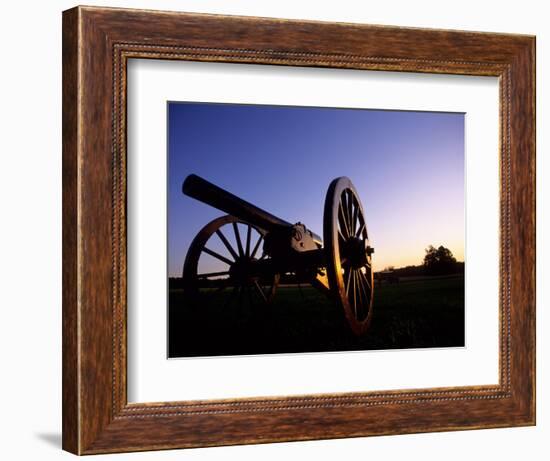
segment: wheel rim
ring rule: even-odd
[[[188,299],[200,300],[205,293],[215,294],[223,297],[223,306],[229,308],[244,302],[250,305],[270,303],[273,298],[279,279],[279,274],[273,274],[268,278],[254,277],[250,275],[250,269],[253,264],[266,258],[262,250],[262,244],[265,235],[265,231],[240,220],[234,216],[226,215],[212,221],[202,228],[191,243],[185,261],[183,269],[183,286]],[[216,270],[204,272],[200,266],[205,255],[216,261],[217,266]]]
[[[347,320],[353,332],[357,335],[363,334],[370,326],[373,311],[372,307],[374,286],[373,281],[372,258],[373,249],[370,245],[364,211],[357,192],[349,179],[345,177],[340,177],[332,181],[327,192],[324,214],[324,241],[327,257],[327,274],[330,288],[337,302],[343,310]]]

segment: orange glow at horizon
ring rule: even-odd
[[[411,249],[401,248],[394,248],[389,252],[382,253],[383,249],[379,251],[375,246],[375,252],[373,260],[373,266],[375,271],[380,271],[390,267],[399,268],[409,266],[417,266],[422,264],[425,254],[425,250],[431,245],[437,248],[441,245],[449,249],[458,262],[464,262],[464,246],[459,243],[454,245],[444,242],[432,242],[430,243],[426,243],[423,247]]]

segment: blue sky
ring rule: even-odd
[[[203,225],[224,213],[182,194],[181,186],[187,174],[195,173],[291,223],[300,221],[322,236],[322,215],[326,191],[331,180],[339,176],[349,176],[358,191],[365,211],[369,235],[376,251],[374,261],[376,271],[391,265],[396,267],[421,263],[427,245],[446,245],[460,261],[464,258],[464,113],[453,113],[300,107],[170,102],[168,107],[168,267],[170,276],[180,276],[187,249],[193,238]]]

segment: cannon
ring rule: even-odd
[[[364,334],[371,323],[374,285],[372,263],[374,248],[370,245],[363,207],[355,188],[348,177],[335,178],[329,185],[324,204],[323,227],[323,239],[300,222],[292,224],[242,199],[192,173],[183,181],[182,193],[218,209],[228,214],[211,221],[202,228],[190,244],[183,267],[183,289],[190,297],[198,295],[200,291],[226,292],[230,300],[252,294],[262,303],[271,303],[281,279],[291,283],[307,282],[324,293],[335,302],[344,313],[351,330],[358,336]],[[199,260],[204,253],[214,258],[223,270],[212,272],[199,272]],[[224,252],[212,249],[215,242]]]

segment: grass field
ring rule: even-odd
[[[228,304],[226,294],[210,296],[208,301],[194,307],[185,301],[183,291],[171,290],[169,296],[169,356],[175,357],[338,351],[464,346],[464,277],[460,275],[448,277],[419,277],[409,280],[403,279],[397,284],[389,284],[375,287],[373,320],[370,328],[363,337],[356,337],[349,328],[343,313],[324,295],[310,286],[295,286],[279,287],[272,304],[268,305],[244,300]]]

